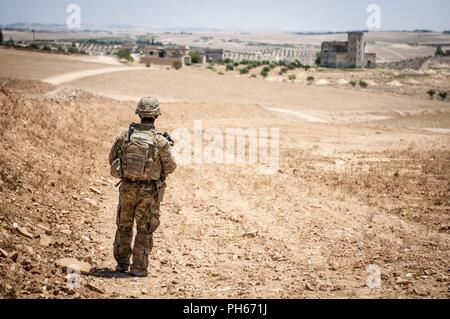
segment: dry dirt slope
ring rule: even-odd
[[[5,297],[75,298],[80,297],[267,297],[282,298],[315,297],[449,297],[449,238],[450,144],[447,136],[373,125],[362,126],[300,123],[294,120],[277,118],[256,106],[249,106],[246,113],[232,105],[166,104],[161,128],[171,130],[182,125],[190,128],[193,119],[205,118],[205,126],[276,126],[281,128],[281,165],[279,173],[271,177],[257,174],[257,165],[223,166],[211,165],[181,167],[170,179],[170,187],[163,208],[162,225],[156,235],[150,277],[145,279],[117,277],[107,270],[114,266],[111,254],[117,193],[108,175],[106,156],[113,138],[132,120],[133,103],[121,103],[80,92],[62,91],[50,99],[30,98],[25,95],[41,96],[55,88],[38,82],[8,80],[1,83],[1,136],[0,171],[0,246],[7,255],[0,257],[0,293]],[[69,290],[66,286],[64,272],[54,264],[61,257],[73,257],[98,267],[93,276],[82,276],[82,289]],[[367,266],[377,264],[382,269],[382,289],[371,290],[366,287]]]

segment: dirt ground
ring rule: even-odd
[[[419,96],[386,91],[307,85],[217,74],[206,69],[184,69],[179,72],[160,68],[97,75],[56,86],[40,81],[55,76],[86,70],[85,61],[68,62],[56,57],[27,52],[25,58],[10,51],[0,50],[0,199],[0,295],[5,298],[149,298],[207,297],[230,298],[450,298],[449,264],[450,198],[450,111],[448,103]],[[162,208],[161,226],[156,233],[149,278],[137,279],[115,274],[112,250],[118,194],[109,172],[107,155],[114,138],[134,120],[135,102],[119,100],[134,99],[143,95],[154,95],[162,98],[164,114],[157,126],[160,130],[172,132],[180,127],[193,128],[193,121],[202,119],[204,128],[278,128],[280,132],[280,166],[275,175],[260,174],[261,164],[200,164],[181,165],[168,181],[169,187]],[[95,267],[90,275],[82,275],[80,288],[70,290],[66,283],[66,272],[56,265],[56,260],[70,256]],[[381,270],[381,287],[373,290],[367,287],[368,267],[375,265]],[[267,108],[281,108],[285,113],[271,111]],[[445,79],[435,79],[445,88]]]

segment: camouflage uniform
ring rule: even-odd
[[[130,271],[146,274],[149,262],[149,255],[153,246],[153,234],[160,225],[160,203],[162,200],[165,184],[160,181],[137,182],[123,180],[120,189],[119,202],[116,221],[117,225],[117,230],[114,245],[114,256],[118,265],[118,270],[126,271],[130,265],[130,257],[133,256],[133,261]],[[177,166],[171,152],[171,148],[169,142],[166,138],[156,131],[153,124],[137,124],[135,130],[150,131],[156,139],[160,161],[161,171],[161,177],[164,177],[174,172]],[[128,137],[128,132],[124,132],[116,140],[111,150],[109,157],[110,165],[120,156],[120,151],[122,143]],[[137,234],[135,238],[133,251],[131,245],[132,241],[134,220],[136,220],[137,230]]]

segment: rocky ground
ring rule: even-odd
[[[183,165],[170,179],[166,200],[162,206],[162,224],[155,236],[155,247],[151,260],[151,277],[135,279],[113,273],[112,245],[117,197],[116,181],[108,176],[107,153],[115,137],[133,120],[134,102],[120,102],[75,89],[58,88],[38,81],[0,79],[0,229],[0,295],[4,298],[82,298],[261,297],[284,298],[320,297],[342,298],[381,297],[450,298],[449,268],[450,194],[450,144],[448,133],[430,132],[412,128],[415,123],[432,123],[440,129],[448,129],[449,112],[445,110],[396,118],[390,121],[359,123],[305,123],[289,117],[279,117],[256,105],[215,104],[169,102],[164,105],[166,112],[160,123],[162,129],[170,131],[202,117],[206,127],[279,127],[281,132],[280,169],[275,175],[258,174],[259,165]],[[79,263],[82,270],[81,287],[73,289],[67,286],[67,264]],[[380,289],[368,289],[367,283],[369,265],[380,267],[382,284]]]

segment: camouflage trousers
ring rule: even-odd
[[[158,200],[157,188],[156,185],[145,185],[137,183],[129,183],[124,181],[121,186],[116,220],[117,228],[114,245],[114,257],[119,267],[126,270],[130,265],[130,259],[132,255],[131,271],[147,271],[149,263],[149,255],[153,247],[153,234],[160,225],[160,204]],[[137,233],[134,242],[134,248],[131,247],[133,236],[133,227],[136,219]]]

